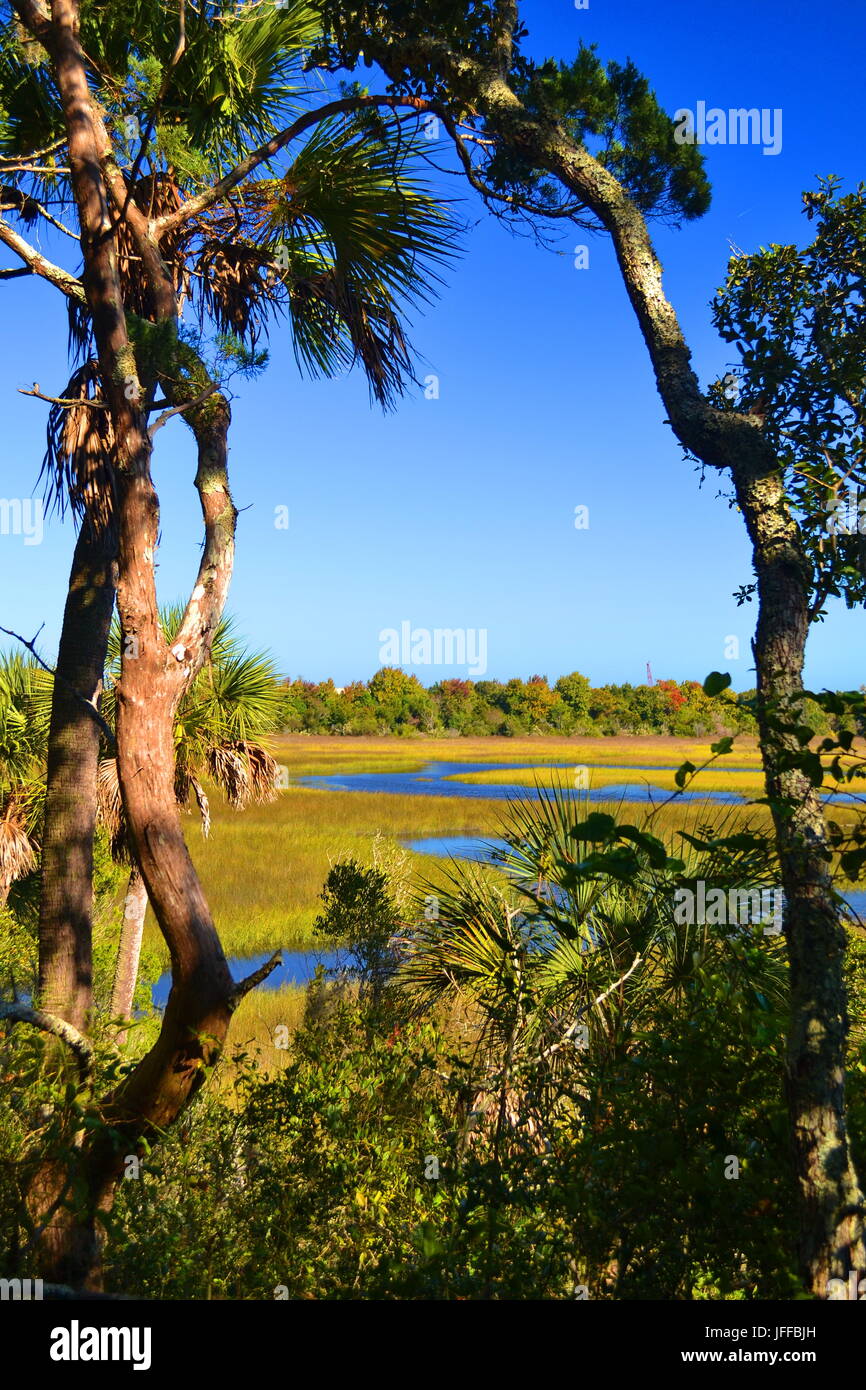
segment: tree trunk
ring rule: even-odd
[[[101,691],[114,596],[115,575],[112,539],[107,532],[98,538],[86,518],[82,523],[75,548],[62,627],[53,692],[47,755],[47,785],[42,843],[42,883],[39,924],[39,1002],[44,1009],[60,1016],[82,1032],[86,1028],[92,993],[92,877],[100,730],[82,701],[95,706]]]
[[[125,901],[110,1009],[112,1017],[126,1021],[131,1019],[148,900],[147,891],[138,866],[134,865],[130,873]],[[127,1030],[122,1026],[114,1039],[120,1048],[126,1043]]]
[[[810,572],[785,500],[782,478],[777,474],[764,479],[740,481],[736,491],[752,542],[759,597],[759,613],[754,647],[758,682],[760,742],[781,870],[790,974],[790,1012],[787,1053],[786,1090],[795,1171],[802,1201],[799,1259],[814,1294],[825,1297],[827,1281],[866,1268],[863,1234],[863,1197],[851,1155],[845,1120],[845,1049],[848,1021],[843,969],[846,939],[832,891],[829,867],[831,859],[822,804],[810,779],[799,769],[779,770],[785,756],[801,751],[795,736],[776,730],[772,716],[786,716],[786,722],[802,723],[802,674],[809,619]]]
[[[18,14],[49,54],[67,129],[71,178],[79,216],[84,285],[97,345],[103,393],[112,415],[118,534],[118,605],[124,642],[122,672],[117,691],[118,767],[127,823],[150,900],[172,957],[173,983],[158,1042],[103,1106],[104,1120],[116,1130],[94,1129],[75,1148],[76,1210],[55,1209],[70,1181],[67,1167],[51,1161],[40,1166],[30,1185],[27,1198],[34,1222],[45,1229],[39,1251],[42,1276],[53,1281],[100,1287],[96,1214],[109,1208],[125,1156],[141,1140],[171,1123],[203,1080],[225,1037],[236,992],[207,904],[184,841],[174,793],[173,717],[186,683],[205,660],[223,608],[232,567],[235,512],[228,490],[226,469],[229,410],[223,398],[211,398],[195,411],[200,463],[196,479],[205,523],[205,546],[196,583],[175,644],[169,652],[160,626],[155,584],[155,560],[158,538],[158,503],[150,475],[150,446],[142,388],[128,333],[105,177],[111,178],[111,144],[92,99],[78,35],[78,4],[73,0],[52,0],[50,20],[36,0],[17,0]],[[165,315],[176,312],[169,279],[133,205],[126,217],[140,244],[142,264]],[[114,202],[127,202],[122,178]]]

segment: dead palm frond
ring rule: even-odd
[[[26,816],[17,795],[8,795],[0,810],[0,900],[4,899],[11,884],[33,870],[36,864],[36,848],[29,837]]]
[[[243,740],[239,740],[229,743],[224,743],[211,747],[207,753],[207,765],[209,774],[223,791],[230,805],[236,809],[242,809],[252,801],[266,801],[275,799],[277,794],[278,765],[273,757],[259,745]]]
[[[114,506],[114,479],[112,463],[114,444],[110,412],[104,408],[97,361],[91,358],[74,371],[60,399],[82,403],[71,405],[52,405],[48,415],[46,451],[40,476],[44,480],[46,502],[63,514],[67,504],[99,534],[105,534],[113,524]]]

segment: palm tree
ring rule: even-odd
[[[47,718],[50,705],[51,677],[34,661],[26,660],[17,654],[0,654],[0,908],[6,904],[12,884],[33,870],[37,861],[37,849],[34,839],[47,736]]]
[[[205,364],[213,334],[221,335],[218,359],[249,365],[261,334],[287,315],[299,363],[309,373],[331,375],[359,362],[379,403],[390,405],[413,374],[401,308],[428,296],[453,245],[453,225],[412,175],[413,141],[367,112],[345,109],[317,121],[315,84],[303,71],[303,59],[319,38],[320,20],[314,8],[300,0],[276,7],[270,0],[189,7],[125,0],[111,6],[81,4],[81,35],[92,87],[106,114],[114,180],[126,213],[115,229],[123,304],[142,324],[162,322],[167,308],[144,271],[133,219],[185,219],[163,230],[153,251],[173,289],[169,311],[184,305],[199,326],[171,348],[171,333],[139,342],[139,376],[159,380],[173,405],[186,404],[220,380]],[[44,874],[66,882],[44,885],[41,935],[57,958],[79,951],[74,936],[89,913],[89,885],[76,881],[63,846],[92,840],[98,738],[85,705],[97,700],[111,608],[104,603],[116,539],[111,522],[113,433],[110,412],[86,406],[75,412],[58,405],[50,414],[45,473],[50,490],[84,519],[73,569],[59,657],[55,741],[66,738],[66,756],[51,771],[46,812]],[[22,29],[13,25],[3,36],[0,57],[0,165],[14,195],[8,209],[22,221],[56,218],[48,203],[72,206],[62,106],[48,66]],[[90,316],[69,276],[72,342],[82,360],[60,397],[102,403]],[[214,418],[227,430],[229,408],[215,389],[210,399],[185,413],[203,455],[213,446]],[[262,157],[261,144],[309,117],[310,134],[278,171],[281,150]],[[190,216],[189,206],[233,165],[245,173],[211,203]],[[82,1024],[89,1000],[81,996],[73,1006]],[[325,105],[351,108],[360,98]]]
[[[267,654],[246,651],[231,618],[224,618],[215,636],[210,659],[183,698],[175,719],[176,793],[178,805],[187,809],[192,799],[199,811],[203,835],[209,835],[211,821],[209,801],[203,782],[206,777],[216,785],[234,809],[241,810],[250,803],[272,800],[276,795],[278,765],[262,743],[279,725],[280,700],[276,669]],[[130,852],[115,758],[102,759],[98,775],[100,817],[109,831],[114,858],[130,865],[110,1008],[112,1018],[127,1020],[132,1014],[148,898],[141,872]],[[114,686],[120,669],[121,639],[119,624],[115,621],[110,632],[106,682],[105,713],[112,718]],[[167,639],[171,642],[183,617],[178,606],[165,608],[160,616]],[[124,1044],[127,1030],[123,1026],[115,1037],[119,1046]]]
[[[89,415],[106,420],[99,456],[106,483],[98,491],[122,540],[116,547],[118,607],[125,633],[146,633],[138,660],[123,658],[117,721],[118,768],[130,833],[157,921],[171,951],[175,997],[152,1053],[124,1080],[109,1107],[130,1142],[179,1115],[224,1040],[237,996],[207,902],[185,844],[174,793],[173,720],[180,700],[207,658],[225,603],[233,565],[235,520],[228,470],[229,402],[221,388],[227,359],[245,370],[262,365],[255,342],[289,314],[299,360],[309,371],[332,372],[360,362],[375,398],[387,406],[412,376],[403,323],[408,306],[427,297],[454,245],[454,225],[413,175],[413,148],[401,119],[377,120],[370,113],[394,108],[394,98],[355,90],[334,99],[305,70],[306,53],[319,41],[321,16],[302,0],[275,7],[270,0],[156,4],[151,0],[56,0],[49,13],[27,0],[0,34],[0,163],[5,181],[26,197],[2,203],[21,224],[0,239],[70,303],[73,340],[91,374]],[[99,748],[90,723],[107,652],[108,628],[100,602],[65,616],[55,692],[78,691],[58,722],[66,753],[50,767],[42,865],[58,882],[43,881],[40,946],[57,984],[52,1009],[86,1029],[89,1005],[90,905],[88,854],[80,853],[76,874],[63,865],[64,814],[77,805],[76,844],[92,849]],[[160,388],[171,410],[181,411],[195,438],[205,545],[181,628],[184,661],[173,660],[160,626],[156,590],[159,506],[151,469],[155,432],[150,420]],[[120,1167],[97,1153],[103,1140],[94,1134],[79,1153],[91,1176],[82,1222],[67,1212],[47,1229],[39,1257],[45,1274],[81,1284],[98,1265],[95,1212],[109,1205]],[[85,265],[82,278],[51,262],[28,239],[29,221],[59,220],[66,204]],[[48,445],[48,475],[72,482],[86,512],[86,489],[78,485],[82,449],[66,451],[68,433],[54,428]],[[66,1177],[49,1163],[30,1188],[34,1216],[54,1207]],[[69,593],[105,592],[114,555],[96,557],[84,587],[74,567]],[[318,180],[304,142],[317,139]],[[67,623],[86,616],[70,641]]]

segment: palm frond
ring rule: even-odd
[[[114,509],[114,481],[112,463],[114,443],[110,412],[103,408],[98,363],[92,358],[75,370],[62,394],[62,400],[81,400],[81,406],[52,405],[48,415],[46,451],[40,476],[44,481],[46,503],[63,514],[67,505],[100,535],[113,525]]]
[[[10,794],[0,806],[0,889],[5,890],[14,882],[33,870],[36,864],[36,851],[28,833],[25,815],[16,796]]]
[[[127,835],[127,828],[119,780],[118,765],[115,758],[109,758],[100,761],[97,772],[97,817],[109,835],[110,849],[112,856],[117,862],[124,863],[130,860]]]

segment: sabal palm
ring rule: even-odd
[[[274,158],[252,165],[229,194],[162,239],[159,249],[182,307],[191,306],[194,322],[182,331],[182,344],[147,332],[133,321],[158,319],[136,249],[122,218],[116,232],[123,300],[142,360],[167,390],[196,397],[189,380],[209,386],[226,361],[247,362],[236,340],[248,350],[283,316],[288,316],[298,361],[309,372],[331,374],[359,361],[379,402],[390,403],[412,373],[401,314],[410,302],[427,295],[453,245],[453,227],[412,174],[411,143],[379,120],[348,117],[310,125],[311,134]],[[83,1],[79,18],[90,83],[112,143],[108,167],[118,167],[132,203],[152,220],[174,212],[329,93],[303,70],[303,57],[319,36],[320,22],[315,9],[301,0],[250,3],[156,4],[154,0]],[[0,168],[4,185],[16,185],[6,206],[26,224],[73,203],[64,147],[67,133],[50,65],[1,0],[0,17],[9,16],[0,38]],[[47,483],[59,502],[102,522],[112,495],[109,413],[82,406],[78,411],[56,406],[50,414]],[[85,359],[61,396],[97,398],[101,390],[85,311],[72,312],[72,340]],[[75,834],[88,841],[93,829],[83,806]],[[40,158],[21,161],[43,172],[15,168],[16,157],[37,150]],[[92,762],[82,764],[81,785],[88,785]],[[95,629],[87,638],[101,647],[105,632]],[[59,237],[57,256],[62,259],[71,242]],[[52,823],[55,840],[69,831]],[[96,757],[91,745],[80,757]]]
[[[51,676],[35,662],[15,654],[0,654],[0,907],[6,902],[12,883],[36,867],[36,850],[34,836],[50,715]]]
[[[182,700],[175,719],[176,796],[183,807],[194,799],[201,817],[203,833],[210,833],[210,808],[203,780],[210,777],[234,808],[241,809],[252,801],[270,800],[276,795],[277,764],[262,743],[278,726],[280,706],[276,669],[267,654],[247,651],[230,618],[223,619],[215,635],[210,661],[200,672]],[[138,868],[133,861],[126,894],[111,1009],[113,1017],[129,1018],[136,984],[147,901],[146,891]],[[131,854],[126,835],[115,760],[106,758],[100,765],[99,781],[101,818],[109,828],[116,857],[129,860]],[[110,722],[114,713],[114,683],[119,674],[121,640],[119,624],[115,620],[109,639],[109,659],[103,710]],[[162,609],[161,618],[166,637],[171,641],[183,617],[179,606]]]
[[[719,888],[766,888],[774,883],[771,860],[758,858],[742,836],[724,845],[735,829],[729,813],[695,812],[670,850],[680,865],[660,868],[639,852],[631,874],[583,873],[588,848],[572,834],[590,811],[587,797],[539,785],[537,800],[522,799],[508,804],[499,829],[507,848],[497,856],[498,866],[454,864],[441,881],[424,884],[424,892],[438,901],[437,921],[424,921],[412,932],[401,981],[418,1009],[458,996],[474,1016],[488,1059],[487,1075],[478,1082],[482,1091],[508,1085],[512,1113],[520,1110],[514,1098],[517,1074],[523,1077],[524,1098],[567,1094],[579,1105],[584,1081],[603,1064],[625,1058],[662,1007],[683,1014],[696,1004],[710,979],[730,993],[779,1002],[785,997],[785,973],[781,954],[766,943],[757,960],[751,938],[704,925],[679,924],[674,913],[674,887],[700,878]],[[691,841],[716,843],[714,848],[700,850]]]
[[[312,373],[330,374],[360,362],[377,400],[388,405],[412,375],[402,312],[411,302],[428,297],[454,248],[454,224],[411,171],[417,148],[397,126],[369,113],[333,117],[315,125],[301,146],[262,164],[220,202],[163,239],[161,250],[180,295],[190,301],[205,329],[239,336],[250,345],[280,317],[288,316],[299,364]],[[131,198],[152,216],[173,211],[330,93],[302,65],[320,33],[320,17],[304,0],[184,5],[122,0],[109,6],[86,2],[81,6],[82,44],[92,63],[91,76]],[[44,67],[33,63],[32,46],[16,40],[12,24],[0,44],[0,160],[64,140],[60,106]],[[71,203],[68,175],[17,173],[21,191]],[[136,278],[136,258],[121,226],[121,259],[130,307],[144,319],[152,316]],[[177,19],[184,12],[186,46],[175,62]],[[60,150],[42,159],[41,168],[63,167]],[[78,321],[79,346],[90,343],[86,321]],[[138,158],[151,118],[155,123],[143,157]]]

